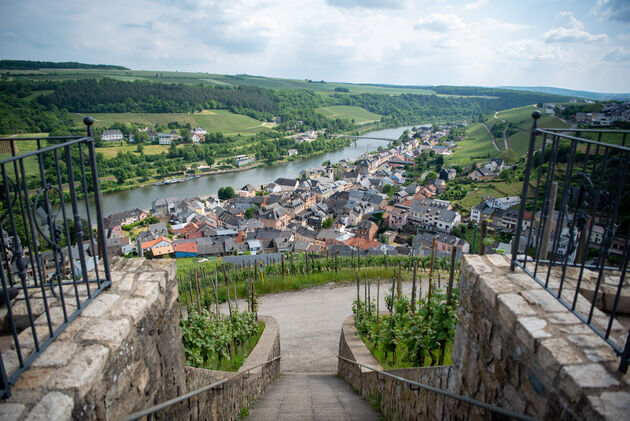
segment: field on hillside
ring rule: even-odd
[[[316,111],[329,118],[337,118],[351,120],[358,124],[364,124],[369,122],[380,121],[381,117],[380,115],[370,112],[360,107],[354,106],[329,106],[325,107],[317,108]]]
[[[95,120],[95,127],[107,127],[116,122],[125,123],[137,123],[144,126],[151,126],[160,125],[165,126],[170,122],[177,122],[181,124],[190,123],[192,127],[201,126],[210,132],[233,133],[254,133],[270,129],[268,125],[263,125],[263,123],[250,117],[238,114],[225,110],[205,110],[199,113],[96,113],[90,114]],[[72,114],[76,127],[83,127],[83,114]]]
[[[412,93],[419,94],[436,94],[433,90],[420,87],[385,85],[369,85],[334,82],[323,82],[294,79],[290,79],[245,75],[225,75],[206,73],[133,70],[77,69],[5,70],[0,69],[2,73],[8,72],[14,75],[22,75],[26,78],[33,80],[64,80],[94,78],[98,79],[109,78],[124,81],[132,81],[136,80],[172,83],[197,84],[231,86],[243,85],[274,89],[309,89],[326,94],[335,93],[335,87],[348,88],[350,93],[369,93],[392,94]]]
[[[473,207],[485,200],[485,198],[491,196],[495,197],[520,196],[522,192],[522,182],[493,181],[493,182],[475,184],[474,188],[467,193],[465,197],[460,200],[453,202],[461,206],[462,210],[469,211]]]
[[[446,158],[446,161],[450,164],[461,164],[463,165],[470,164],[471,159],[484,159],[491,156],[498,156],[499,153],[492,144],[491,139],[486,129],[479,123],[474,123],[468,127],[466,131],[467,135],[466,139],[456,143],[459,147],[454,154]]]

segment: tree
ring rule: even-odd
[[[142,155],[144,152],[144,145],[142,143],[138,143],[137,145],[136,152]]]
[[[114,170],[113,174],[116,178],[118,184],[123,184],[126,180],[128,177],[127,171],[123,168],[119,167]]]
[[[245,210],[244,214],[247,219],[251,219],[253,216],[254,211],[258,208],[255,207],[250,207]]]
[[[218,193],[218,198],[221,200],[227,200],[236,197],[236,194],[234,190],[231,186],[226,186],[228,187],[223,187],[219,188]]]
[[[327,229],[331,227],[333,222],[333,221],[332,217],[327,217],[322,223],[322,228]]]
[[[215,162],[213,158],[209,156],[208,157],[207,156],[205,160],[207,164],[207,165],[211,167],[214,163]]]
[[[438,174],[434,171],[431,171],[426,175],[425,180],[436,179],[438,178]]]

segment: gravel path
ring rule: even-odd
[[[259,313],[275,317],[280,326],[283,372],[321,372],[336,373],[340,332],[343,321],[352,313],[352,302],[356,295],[356,284],[345,286],[327,286],[301,291],[261,296]],[[391,288],[391,279],[386,286],[381,282],[381,300],[380,309],[385,310],[383,293]],[[403,283],[403,291],[409,293],[411,289],[411,282]],[[371,297],[376,297],[376,283],[372,282]],[[361,297],[365,293],[361,285]],[[427,289],[426,281],[422,291]]]

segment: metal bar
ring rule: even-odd
[[[97,256],[97,251],[95,248],[95,242],[92,228],[91,215],[89,204],[89,196],[87,186],[87,181],[86,172],[85,161],[83,153],[83,143],[79,143],[79,152],[81,168],[82,181],[82,185],[86,215],[88,223],[88,229],[90,240],[90,246],[91,256],[95,264],[94,268],[96,279],[100,278],[99,275],[98,265],[96,260]],[[89,282],[85,282],[88,296],[90,296]],[[87,281],[87,276],[83,279]]]
[[[536,129],[537,133],[545,134],[545,133],[560,137],[565,139],[574,141],[578,141],[582,143],[590,143],[594,145],[598,145],[598,142],[593,140],[568,135],[561,133],[557,133],[548,131],[548,129]],[[623,146],[610,143],[606,143],[606,147],[608,147],[622,151],[626,151],[626,152],[630,151],[630,147]],[[588,130],[579,130],[585,132]],[[566,128],[564,131],[567,132]],[[623,133],[622,131],[618,133]]]
[[[97,232],[101,255],[100,255],[103,265],[106,283],[111,284],[111,278],[108,255],[106,245],[105,233],[103,219],[102,206],[100,194],[100,183],[98,175],[96,156],[94,140],[91,126],[94,121],[92,117],[85,117],[84,122],[87,126],[87,131],[88,137],[86,141],[89,145],[90,167],[92,174],[92,179],[96,212],[97,216]]]
[[[87,138],[81,137],[64,143],[46,147],[41,149],[36,150],[24,153],[18,156],[11,157],[0,160],[0,164],[2,164],[24,159],[42,153],[53,151],[56,149],[59,149],[67,145],[69,146],[81,142],[85,142]],[[65,138],[56,138],[59,139],[67,139]],[[49,139],[54,139],[52,138],[46,138]]]
[[[341,356],[337,354],[337,358],[354,364],[366,368],[379,374],[381,374],[407,384],[436,393],[486,409],[492,412],[519,420],[531,421],[535,421],[538,419],[523,415],[515,412],[464,396],[458,394],[404,378],[360,363]]]
[[[521,198],[522,203],[526,202],[528,188],[531,170],[532,167],[533,153],[536,138],[537,120],[543,115],[538,111],[534,111],[531,116],[534,120],[531,131],[530,137],[530,141],[528,150],[526,167],[523,174],[524,179],[523,184]],[[519,216],[517,224],[515,236],[513,237],[512,252],[512,261],[509,270],[514,271],[518,253],[523,220],[525,209],[525,205],[519,207]]]
[[[545,283],[540,280],[536,277],[519,262],[515,262],[516,266],[520,267],[527,274],[535,281],[555,298],[560,303],[585,324],[589,327],[599,336],[607,342],[613,349],[617,355],[620,355],[622,351],[618,344],[617,344],[609,338],[606,337],[604,332],[601,332],[597,327],[593,325],[583,316],[578,312],[571,309],[571,305],[567,301],[560,297],[558,297],[556,292],[552,289],[546,286]]]

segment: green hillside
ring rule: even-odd
[[[347,119],[359,124],[363,124],[376,121],[380,121],[381,115],[370,112],[360,107],[352,106],[329,106],[327,107],[321,107],[316,109],[316,111],[329,118],[334,118]]]
[[[200,126],[211,132],[218,132],[226,134],[237,133],[241,133],[246,134],[269,130],[272,124],[268,123],[264,123],[247,116],[239,114],[235,114],[226,110],[206,110],[196,113],[89,113],[95,120],[95,127],[108,127],[115,123],[121,123],[136,124],[142,126],[153,127],[157,125],[164,126],[172,122],[177,122],[182,126],[189,122],[192,127]],[[84,127],[83,122],[83,114],[76,113],[71,115],[76,128]]]

